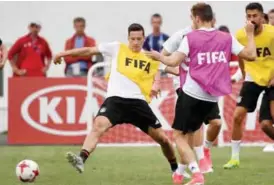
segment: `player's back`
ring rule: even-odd
[[[214,29],[205,30],[201,29],[187,34],[187,38],[189,46],[189,54],[190,62],[189,66],[191,77],[193,80],[199,84],[199,86],[212,96],[216,97],[231,93],[230,75],[229,72],[229,62],[231,55],[232,41],[232,37],[230,34],[218,31]],[[189,86],[190,81],[193,86],[194,82],[192,80],[187,80],[187,86]]]
[[[251,62],[247,61],[245,61],[245,69],[248,75],[252,76],[251,77],[258,85],[265,86],[268,84],[269,80],[273,74],[274,72],[274,28],[273,26],[264,24],[262,32],[257,35],[256,34],[254,39],[255,41],[257,53],[257,57],[255,61]],[[237,40],[243,45],[247,45],[247,39],[246,34],[244,28],[238,31],[236,35]]]

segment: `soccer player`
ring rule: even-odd
[[[205,141],[205,145],[203,144],[204,140],[204,131],[202,126],[197,132],[196,130],[194,137],[194,150],[199,161],[199,166],[202,173],[206,173],[213,172],[212,166],[212,162],[211,158],[210,149],[212,147],[213,143],[217,137],[221,128],[221,121],[219,113],[219,108],[217,104],[212,112],[208,116],[205,122],[205,124],[209,125],[207,131],[206,139]],[[164,43],[163,48],[162,55],[168,56],[173,53],[177,51],[183,38],[183,36],[193,31],[195,26],[189,26],[175,33]],[[166,66],[165,71],[175,75],[179,75],[179,69],[181,72],[181,77],[174,77],[174,82],[178,96],[184,83],[187,75],[189,59],[185,62],[187,63],[183,63],[178,67],[174,68]],[[179,80],[179,86],[177,84]],[[212,27],[214,27],[214,23],[213,25]],[[181,165],[183,164],[179,164],[179,166]]]
[[[4,66],[6,62],[8,54],[7,49],[4,44],[3,45],[1,38],[0,40],[0,68],[1,70]]]
[[[230,58],[232,53],[240,56],[245,59],[252,60],[256,59],[256,50],[254,40],[254,25],[248,21],[246,28],[246,33],[248,36],[248,45],[244,47],[231,35],[227,33],[221,32],[212,28],[213,12],[210,5],[203,3],[198,3],[191,8],[193,24],[197,29],[185,35],[178,50],[169,56],[165,56],[155,51],[147,52],[147,56],[160,61],[166,65],[173,67],[180,65],[187,57],[190,58],[189,69],[182,91],[179,95],[176,106],[175,118],[173,126],[174,130],[174,138],[182,163],[188,166],[193,175],[191,180],[188,185],[204,185],[204,178],[195,159],[194,153],[187,141],[193,139],[193,133],[199,129],[206,118],[216,106],[219,97],[231,93],[231,85],[229,67]],[[186,166],[177,169],[173,176],[174,183],[181,184],[183,180],[182,172]]]
[[[274,73],[274,66],[273,62],[274,56],[274,27],[266,24],[262,24],[263,15],[263,6],[259,3],[251,3],[246,6],[246,17],[248,21],[252,21],[255,25],[255,29],[254,36],[256,45],[257,57],[256,61],[252,62],[244,61],[245,75],[245,80],[241,89],[236,108],[234,112],[231,146],[232,150],[231,159],[228,163],[224,165],[224,169],[230,169],[239,167],[240,163],[240,147],[241,139],[243,134],[243,130],[242,125],[247,113],[252,112],[256,109],[258,97],[265,90],[260,109],[259,120],[261,128],[270,138],[274,139],[274,129],[272,125],[273,121],[271,116],[269,104],[269,91],[267,87]],[[237,39],[241,44],[246,45],[248,44],[248,37],[244,29],[240,29],[236,35]]]
[[[87,135],[79,155],[74,154],[70,152],[67,153],[67,159],[80,173],[84,171],[84,164],[89,156],[95,149],[100,137],[112,127],[118,124],[126,123],[130,123],[140,128],[143,132],[147,134],[160,145],[165,156],[169,162],[172,171],[177,170],[177,164],[173,146],[171,142],[161,127],[161,125],[152,111],[148,104],[151,98],[150,95],[155,75],[158,71],[159,65],[160,63],[147,57],[142,51],[142,47],[144,42],[145,36],[144,28],[139,24],[131,24],[128,28],[128,45],[117,42],[108,43],[104,44],[100,44],[96,47],[89,47],[78,49],[73,49],[59,53],[54,59],[55,63],[60,63],[60,58],[67,56],[87,56],[101,53],[110,56],[112,60],[107,92],[107,97],[100,109],[95,119],[91,132]]]

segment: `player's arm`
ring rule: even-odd
[[[61,62],[61,58],[68,56],[74,56],[72,57],[83,56],[90,56],[95,54],[99,54],[100,52],[98,48],[99,47],[84,47],[82,48],[77,48],[61,52],[57,54],[54,58],[54,63],[57,64]]]
[[[159,61],[168,66],[173,67],[179,66],[180,63],[185,60],[189,52],[189,49],[187,37],[184,37],[184,38],[181,43],[178,50],[174,52],[171,55],[167,56],[163,56],[165,55],[158,53],[160,52],[154,51],[146,52],[146,54],[147,56]]]
[[[255,60],[257,56],[256,51],[256,46],[254,38],[254,25],[250,22],[248,22],[245,28],[247,39],[248,40],[247,44],[241,52],[237,54],[239,57],[245,60],[249,61],[253,61]],[[236,40],[238,42],[234,37],[233,43]]]
[[[163,64],[161,64],[165,67],[163,67],[163,71],[170,74],[178,76],[179,74],[179,67],[170,67]],[[161,54],[165,56],[169,56],[170,54],[165,48],[165,44],[164,47],[162,51],[161,50]]]

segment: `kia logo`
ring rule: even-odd
[[[21,107],[21,114],[26,123],[32,127],[42,132],[54,135],[63,136],[82,136],[87,134],[88,130],[86,129],[73,131],[69,130],[59,130],[52,128],[47,127],[48,120],[49,116],[54,123],[55,124],[63,124],[64,122],[62,117],[61,117],[56,109],[59,104],[64,97],[58,96],[53,98],[49,101],[46,94],[53,92],[70,90],[79,91],[83,91],[87,92],[87,86],[79,85],[60,85],[56,86],[53,86],[41,89],[28,96],[23,103]],[[92,115],[94,115],[98,112],[99,108],[99,104],[96,98],[92,98],[90,103],[91,103],[92,110],[89,110],[88,102],[86,101],[80,116],[79,120],[76,120],[75,115],[75,97],[66,97],[65,99],[67,104],[66,115],[66,124],[75,124],[76,122],[80,124],[85,124],[87,121],[87,119],[92,119]],[[40,118],[39,122],[35,121],[31,116],[29,110],[30,105],[37,99],[39,100],[40,110]],[[100,96],[105,97],[106,93],[105,91],[98,89],[94,89],[93,93],[94,93]]]

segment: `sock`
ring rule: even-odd
[[[89,156],[90,152],[86,151],[88,150],[82,149],[80,152],[80,156],[82,159],[84,163],[85,163],[85,162]]]
[[[214,145],[213,144],[211,141],[205,140],[205,146],[206,148],[210,148]]]
[[[170,160],[169,161],[172,172],[175,172],[178,167],[178,165],[176,159],[177,158]]]
[[[204,158],[204,153],[203,146],[198,146],[200,147],[194,147],[195,152],[198,160],[200,160]]]
[[[237,160],[239,160],[240,146],[241,140],[236,141],[234,140],[231,141],[232,151],[232,159]]]
[[[181,164],[179,164],[177,169],[176,172],[178,174],[183,175],[184,172],[187,167],[187,165]]]
[[[188,168],[189,166],[189,170],[193,173],[191,174],[196,173],[200,173],[200,170],[198,165],[196,161],[189,163]]]

